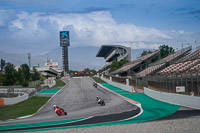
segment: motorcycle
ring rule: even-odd
[[[56,114],[59,116],[63,115],[67,115],[67,112],[62,108],[56,107],[55,110]]]
[[[104,100],[98,97],[97,98],[98,105],[99,103],[101,106],[105,106],[105,104]]]
[[[94,82],[93,85],[96,89],[97,87],[97,83]]]

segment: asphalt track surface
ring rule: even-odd
[[[90,117],[86,120],[80,121],[72,123],[62,124],[58,124],[61,126],[67,126],[98,123],[104,122],[115,121],[126,119],[132,117],[140,112],[140,109],[136,106],[126,101],[122,98],[113,94],[113,93],[107,91],[101,88],[97,88],[93,87],[93,81],[89,78],[72,78],[71,80],[63,79],[68,84],[60,91],[47,103],[33,116],[29,118],[17,120],[11,120],[0,122],[0,126],[3,125],[31,123],[36,123],[41,122],[61,120],[80,118],[85,118]],[[57,105],[67,111],[68,115],[66,116],[57,116],[53,109],[53,105]],[[59,125],[46,125],[44,126],[36,127],[32,128],[32,127],[13,129],[4,130],[0,130],[1,131],[11,131],[31,129],[46,128],[55,126]],[[96,96],[99,96],[105,100],[106,106],[100,106],[96,100]]]

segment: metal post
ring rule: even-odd
[[[197,90],[198,96],[200,96],[200,92],[199,83],[199,71],[197,71]]]
[[[31,53],[28,53],[29,66],[30,69],[31,67]]]

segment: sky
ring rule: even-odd
[[[0,0],[0,50],[9,53],[17,53],[21,54],[28,53],[35,55],[48,53],[50,51],[59,47],[59,31],[66,30],[70,32],[70,47],[89,46],[94,46],[99,47],[104,44],[118,44],[130,47],[133,49],[147,48],[154,49],[158,49],[159,46],[165,44],[177,49],[191,45],[194,47],[200,46],[200,0],[121,0]]]

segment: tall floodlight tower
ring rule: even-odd
[[[69,31],[60,31],[60,46],[62,47],[62,51],[63,65],[63,70],[65,74],[68,70],[69,71],[68,55],[68,46],[70,46]]]
[[[31,67],[31,53],[28,53],[29,66],[30,69]]]

